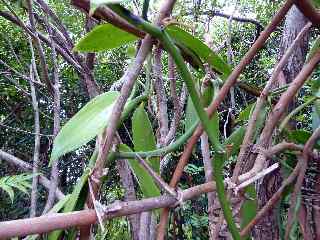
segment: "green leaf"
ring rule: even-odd
[[[190,97],[188,97],[187,105],[186,110],[185,125],[185,129],[186,133],[198,120],[199,122],[199,118]],[[215,112],[212,116],[210,120],[210,122],[212,125],[214,129],[215,135],[217,139],[218,142],[219,140],[220,133],[219,130],[219,117],[217,113]],[[204,99],[205,103],[209,103],[208,98],[212,93],[210,93],[210,89],[206,94],[207,94]]]
[[[220,77],[224,80],[228,77],[231,72],[231,69],[229,65],[223,61],[223,60],[219,55],[214,52],[205,44],[201,41],[182,29],[174,25],[170,25],[166,27],[166,30],[170,36],[175,42],[178,46],[182,45],[190,49],[205,62],[207,63],[221,75]]]
[[[248,105],[247,105],[244,110],[241,111],[238,118],[237,117],[236,122],[248,121],[254,109],[255,105],[255,103],[253,103]]]
[[[0,188],[8,194],[12,202],[13,202],[14,198],[14,188],[19,190],[27,194],[28,194],[27,188],[31,189],[31,184],[28,183],[28,180],[32,179],[33,174],[21,174],[17,175],[7,176],[0,178]]]
[[[312,0],[313,4],[316,8],[319,8],[320,6],[320,0]]]
[[[192,127],[199,119],[196,111],[193,104],[190,96],[189,95],[187,102],[187,104],[185,116],[185,131],[186,131]]]
[[[86,169],[79,180],[78,181],[71,194],[64,204],[60,204],[64,206],[63,212],[65,213],[74,211],[76,207],[79,200],[80,193],[81,193],[84,187],[87,182],[90,173],[90,169]],[[55,240],[59,239],[60,235],[62,234],[62,230],[58,230],[51,232],[48,236],[48,240]]]
[[[76,206],[78,199],[83,188],[87,182],[90,173],[90,169],[86,169],[79,180],[78,181],[73,191],[69,200],[66,204],[64,208],[63,212],[70,212],[74,210]]]
[[[295,130],[288,133],[288,139],[289,141],[294,142],[300,144],[305,144],[307,142],[311,135],[311,133],[307,131],[303,130]]]
[[[112,112],[113,105],[119,94],[118,92],[108,92],[98,96],[93,99],[88,103],[74,116],[64,125],[54,141],[53,148],[51,155],[50,164],[57,159],[65,154],[78,148],[85,144],[91,140],[96,136],[101,133],[107,125],[110,116]]]
[[[144,109],[144,104],[142,103],[136,110],[133,115],[132,120],[132,133],[133,137],[134,149],[136,152],[143,151],[149,151],[156,150],[156,142],[151,123],[145,110]],[[157,173],[161,172],[160,171],[160,158],[158,157],[154,157],[147,160],[146,160]]]
[[[257,211],[257,205],[256,194],[255,189],[253,185],[250,185],[245,188],[245,193],[246,199],[242,205],[240,210],[241,222],[241,228],[245,227],[256,215]],[[245,239],[250,239],[250,237],[245,237],[247,238],[242,238]]]
[[[62,199],[57,202],[48,213],[49,214],[53,213],[57,213],[64,207],[67,202],[69,202],[70,198],[71,198],[72,194],[69,194],[67,195]]]
[[[116,27],[111,24],[103,24],[97,26],[83,37],[80,40],[75,46],[74,50],[82,52],[94,52],[105,51],[117,48],[123,45],[134,41],[138,39],[137,37]]]
[[[238,128],[224,141],[223,145],[225,149],[227,145],[232,145],[232,149],[230,153],[230,155],[234,155],[237,154],[243,141],[243,140],[245,133],[246,128],[242,126]]]
[[[136,159],[128,159],[129,164],[132,169],[136,179],[141,189],[141,190],[145,197],[151,197],[160,196],[160,192],[152,177],[148,174],[146,170],[140,165]],[[128,152],[132,152],[132,151],[127,145],[121,144],[119,146],[119,151]]]
[[[253,141],[255,141],[259,135],[263,127],[264,126],[268,111],[268,108],[265,104],[261,109],[256,122],[255,125],[255,133],[253,137]],[[252,110],[252,112],[250,115],[251,118],[251,115],[253,112]]]
[[[203,94],[202,96],[203,100],[204,107],[208,107],[211,103],[213,99],[214,95],[214,88],[212,84],[211,85],[211,81],[208,86],[204,89]]]

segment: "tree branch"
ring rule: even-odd
[[[21,170],[26,171],[32,171],[32,166],[26,162],[0,149],[0,159],[7,161],[9,163],[19,167]],[[51,185],[50,180],[49,180],[45,177],[41,175],[40,174],[39,181],[42,185],[48,189],[49,189]],[[56,197],[56,198],[60,200],[64,198],[65,196],[58,188],[55,193]]]
[[[31,90],[32,104],[34,112],[35,137],[34,144],[33,166],[33,171],[32,169],[33,174],[32,183],[31,200],[30,213],[30,217],[32,217],[36,216],[37,203],[38,193],[38,180],[39,162],[40,140],[40,132],[39,111],[38,102],[37,100],[36,93],[33,81],[34,79],[34,73],[33,68],[31,63],[30,68],[30,86]]]

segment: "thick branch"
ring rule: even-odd
[[[315,25],[319,25],[320,23],[320,15],[319,11],[314,8],[310,0],[295,0],[295,4],[299,9],[305,16],[306,17]]]

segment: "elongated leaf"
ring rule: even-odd
[[[135,151],[149,151],[156,150],[156,143],[155,138],[151,124],[151,123],[145,110],[144,109],[144,104],[141,104],[136,110],[133,115],[132,120],[132,129],[134,148]],[[151,164],[151,165],[153,169],[154,170],[159,173],[160,169],[160,161],[159,157],[154,157],[146,160]]]
[[[73,194],[69,194],[67,195],[62,199],[57,202],[48,213],[58,213],[61,209],[65,207],[66,203],[68,203],[72,195]]]
[[[191,50],[204,61],[208,63],[211,67],[221,74],[221,77],[223,80],[227,78],[231,72],[231,68],[228,64],[224,62],[222,58],[211,50],[208,46],[201,41],[182,29],[174,25],[169,25],[169,26],[165,28],[168,33],[174,40],[178,45],[183,45]]]
[[[320,99],[318,99],[314,102],[312,110],[312,126],[313,130],[314,130],[320,126]],[[320,97],[320,80],[319,78],[316,80],[312,81],[311,85],[312,89],[313,95],[317,97]]]
[[[118,92],[108,92],[98,96],[93,99],[88,103],[74,116],[64,125],[54,141],[50,162],[54,161],[65,154],[76,149],[85,144],[91,140],[96,136],[101,133],[106,126],[112,111],[113,105],[119,94]]]
[[[90,170],[91,169],[86,169],[79,180],[78,181],[73,191],[69,200],[66,204],[64,208],[63,212],[70,212],[74,210],[76,206],[79,196],[83,188],[87,182],[89,176]]]
[[[185,122],[185,131],[186,131],[192,127],[195,122],[197,122],[199,118],[198,117],[195,109],[191,99],[189,95],[187,102]]]
[[[73,191],[68,199],[63,205],[64,207],[63,212],[65,213],[74,211],[79,200],[80,193],[81,193],[84,187],[87,182],[90,173],[90,169],[86,169],[77,183],[73,190]],[[51,232],[48,236],[48,240],[55,240],[59,239],[60,235],[62,234],[62,230],[58,230]]]
[[[260,111],[260,113],[255,124],[255,133],[253,137],[253,141],[255,141],[259,135],[264,125],[267,115],[268,111],[268,108],[265,104],[265,107],[264,105]],[[253,114],[253,111],[252,112]],[[251,118],[251,115],[250,116]]]
[[[241,228],[245,227],[255,216],[257,212],[257,205],[256,194],[255,189],[253,185],[249,185],[249,186],[245,188],[245,191],[246,199],[242,205],[240,210],[241,222]],[[250,239],[250,237],[247,237],[243,239]]]
[[[111,24],[103,24],[96,27],[82,38],[80,40],[76,45],[75,48],[76,51],[85,52],[94,52],[105,51],[117,48],[123,45],[137,40],[137,37],[116,27]]]
[[[152,197],[159,196],[160,192],[152,177],[148,174],[144,168],[140,165],[136,159],[128,159],[129,164],[132,169],[141,189],[141,190],[145,197]],[[129,152],[133,151],[126,145],[122,144],[120,145],[119,146],[119,150],[125,152]]]

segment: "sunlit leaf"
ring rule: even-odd
[[[34,174],[21,174],[17,175],[7,176],[0,178],[0,189],[1,189],[8,194],[12,202],[13,202],[14,198],[14,191],[15,189],[20,191],[26,194],[28,194],[28,189],[32,188],[31,187],[31,184],[28,182],[32,179],[33,175]]]
[[[76,149],[85,144],[91,140],[96,136],[101,133],[107,125],[110,116],[113,108],[113,105],[119,94],[118,92],[108,92],[98,96],[93,99],[88,103],[75,115],[64,125],[54,141],[53,148],[51,155],[51,162],[56,160],[60,157],[67,153]]]
[[[158,188],[153,179],[146,171],[138,162],[136,159],[128,159],[129,164],[133,171],[134,175],[137,180],[142,192],[143,193],[145,197],[152,197],[159,196],[160,194],[159,188]],[[126,145],[122,144],[120,145],[119,146],[119,151],[127,152],[131,152],[132,150]]]
[[[156,150],[156,142],[151,123],[145,110],[144,111],[144,106],[142,103],[136,110],[133,115],[132,120],[132,134],[134,146],[134,150],[137,152],[140,151],[149,151]],[[159,157],[152,157],[154,158],[147,159],[147,160],[155,171],[159,173],[160,169],[160,161]]]
[[[289,132],[287,137],[289,141],[294,142],[300,144],[305,144],[307,142],[311,135],[311,133],[307,131],[303,130],[296,130]]]
[[[111,24],[103,24],[97,26],[91,31],[84,36],[75,46],[74,50],[82,52],[94,52],[105,51],[117,48],[123,45],[134,41],[139,38],[116,27]]]

